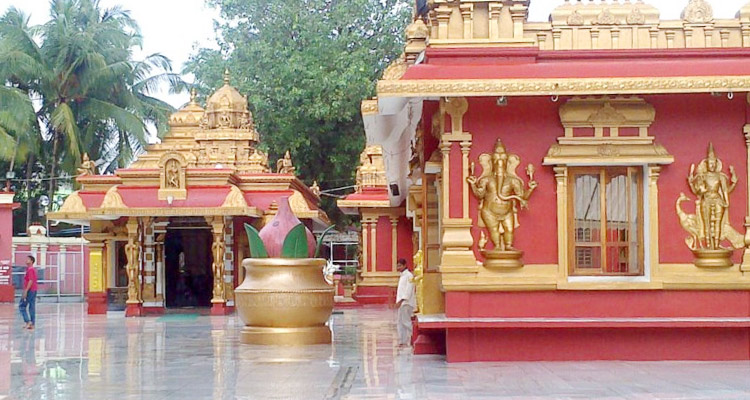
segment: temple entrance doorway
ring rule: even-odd
[[[165,239],[165,284],[166,308],[207,307],[211,306],[213,276],[211,267],[212,261],[211,248],[212,240],[211,229],[207,226],[173,226],[169,225]]]

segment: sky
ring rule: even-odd
[[[218,11],[206,6],[204,0],[100,0],[103,7],[110,7],[118,4],[131,11],[131,16],[139,23],[142,32],[144,47],[141,53],[135,56],[157,53],[162,53],[171,59],[175,70],[179,71],[196,48],[203,47],[216,48],[216,36],[214,28],[214,20],[218,18]],[[32,24],[41,24],[49,19],[48,10],[49,0],[0,0],[0,12],[4,12],[9,6],[14,6],[30,14]],[[660,9],[662,19],[678,19],[688,0],[646,0],[645,2]],[[707,0],[713,6],[715,18],[733,18],[738,10],[750,0]],[[529,21],[546,21],[552,9],[558,5],[563,4],[565,0],[532,0]],[[165,91],[155,95],[178,108],[187,102],[189,95],[185,93],[178,95],[170,95]],[[190,82],[192,77],[186,75],[185,80]]]

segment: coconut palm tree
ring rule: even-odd
[[[147,123],[154,123],[162,132],[171,106],[148,95],[158,82],[169,82],[176,91],[184,85],[177,75],[172,73],[169,60],[158,54],[137,62],[133,61],[133,51],[142,44],[137,24],[122,7],[102,8],[97,0],[52,0],[50,4],[50,21],[38,28],[17,22],[24,20],[22,13],[14,9],[8,10],[3,19],[17,21],[0,31],[0,70],[16,79],[6,80],[7,91],[18,87],[40,102],[34,118],[42,141],[42,147],[38,158],[48,166],[49,182],[48,195],[53,198],[57,185],[56,175],[66,172],[71,175],[85,150],[95,160],[104,154],[124,165],[146,144]]]

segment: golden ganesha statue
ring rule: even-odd
[[[681,208],[680,204],[690,199],[682,192],[677,200],[676,209],[681,225],[691,235],[686,238],[686,243],[694,253],[696,266],[703,267],[729,267],[733,265],[730,258],[733,248],[744,248],[744,237],[730,226],[729,219],[729,196],[734,190],[737,184],[738,179],[733,166],[729,167],[729,177],[722,171],[723,167],[721,160],[717,158],[712,143],[709,143],[707,155],[698,165],[692,164],[687,180],[692,193],[696,196],[695,207],[695,214],[687,214]],[[724,240],[730,242],[731,247],[721,246]]]
[[[492,154],[483,153],[479,157],[479,162],[482,169],[481,175],[474,176],[475,164],[471,165],[471,174],[467,179],[473,193],[479,200],[479,226],[486,228],[494,248],[490,250],[485,249],[487,241],[483,230],[480,239],[480,249],[485,259],[485,266],[491,268],[515,268],[522,267],[521,258],[523,252],[518,250],[513,246],[515,229],[519,227],[518,215],[519,209],[527,207],[529,198],[538,185],[534,178],[534,167],[530,164],[526,167],[526,172],[529,178],[528,187],[525,187],[523,180],[515,173],[521,159],[517,155],[508,153],[502,141],[498,138]]]

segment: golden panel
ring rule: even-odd
[[[103,258],[102,250],[91,248],[89,255],[89,292],[99,293],[104,291]]]

